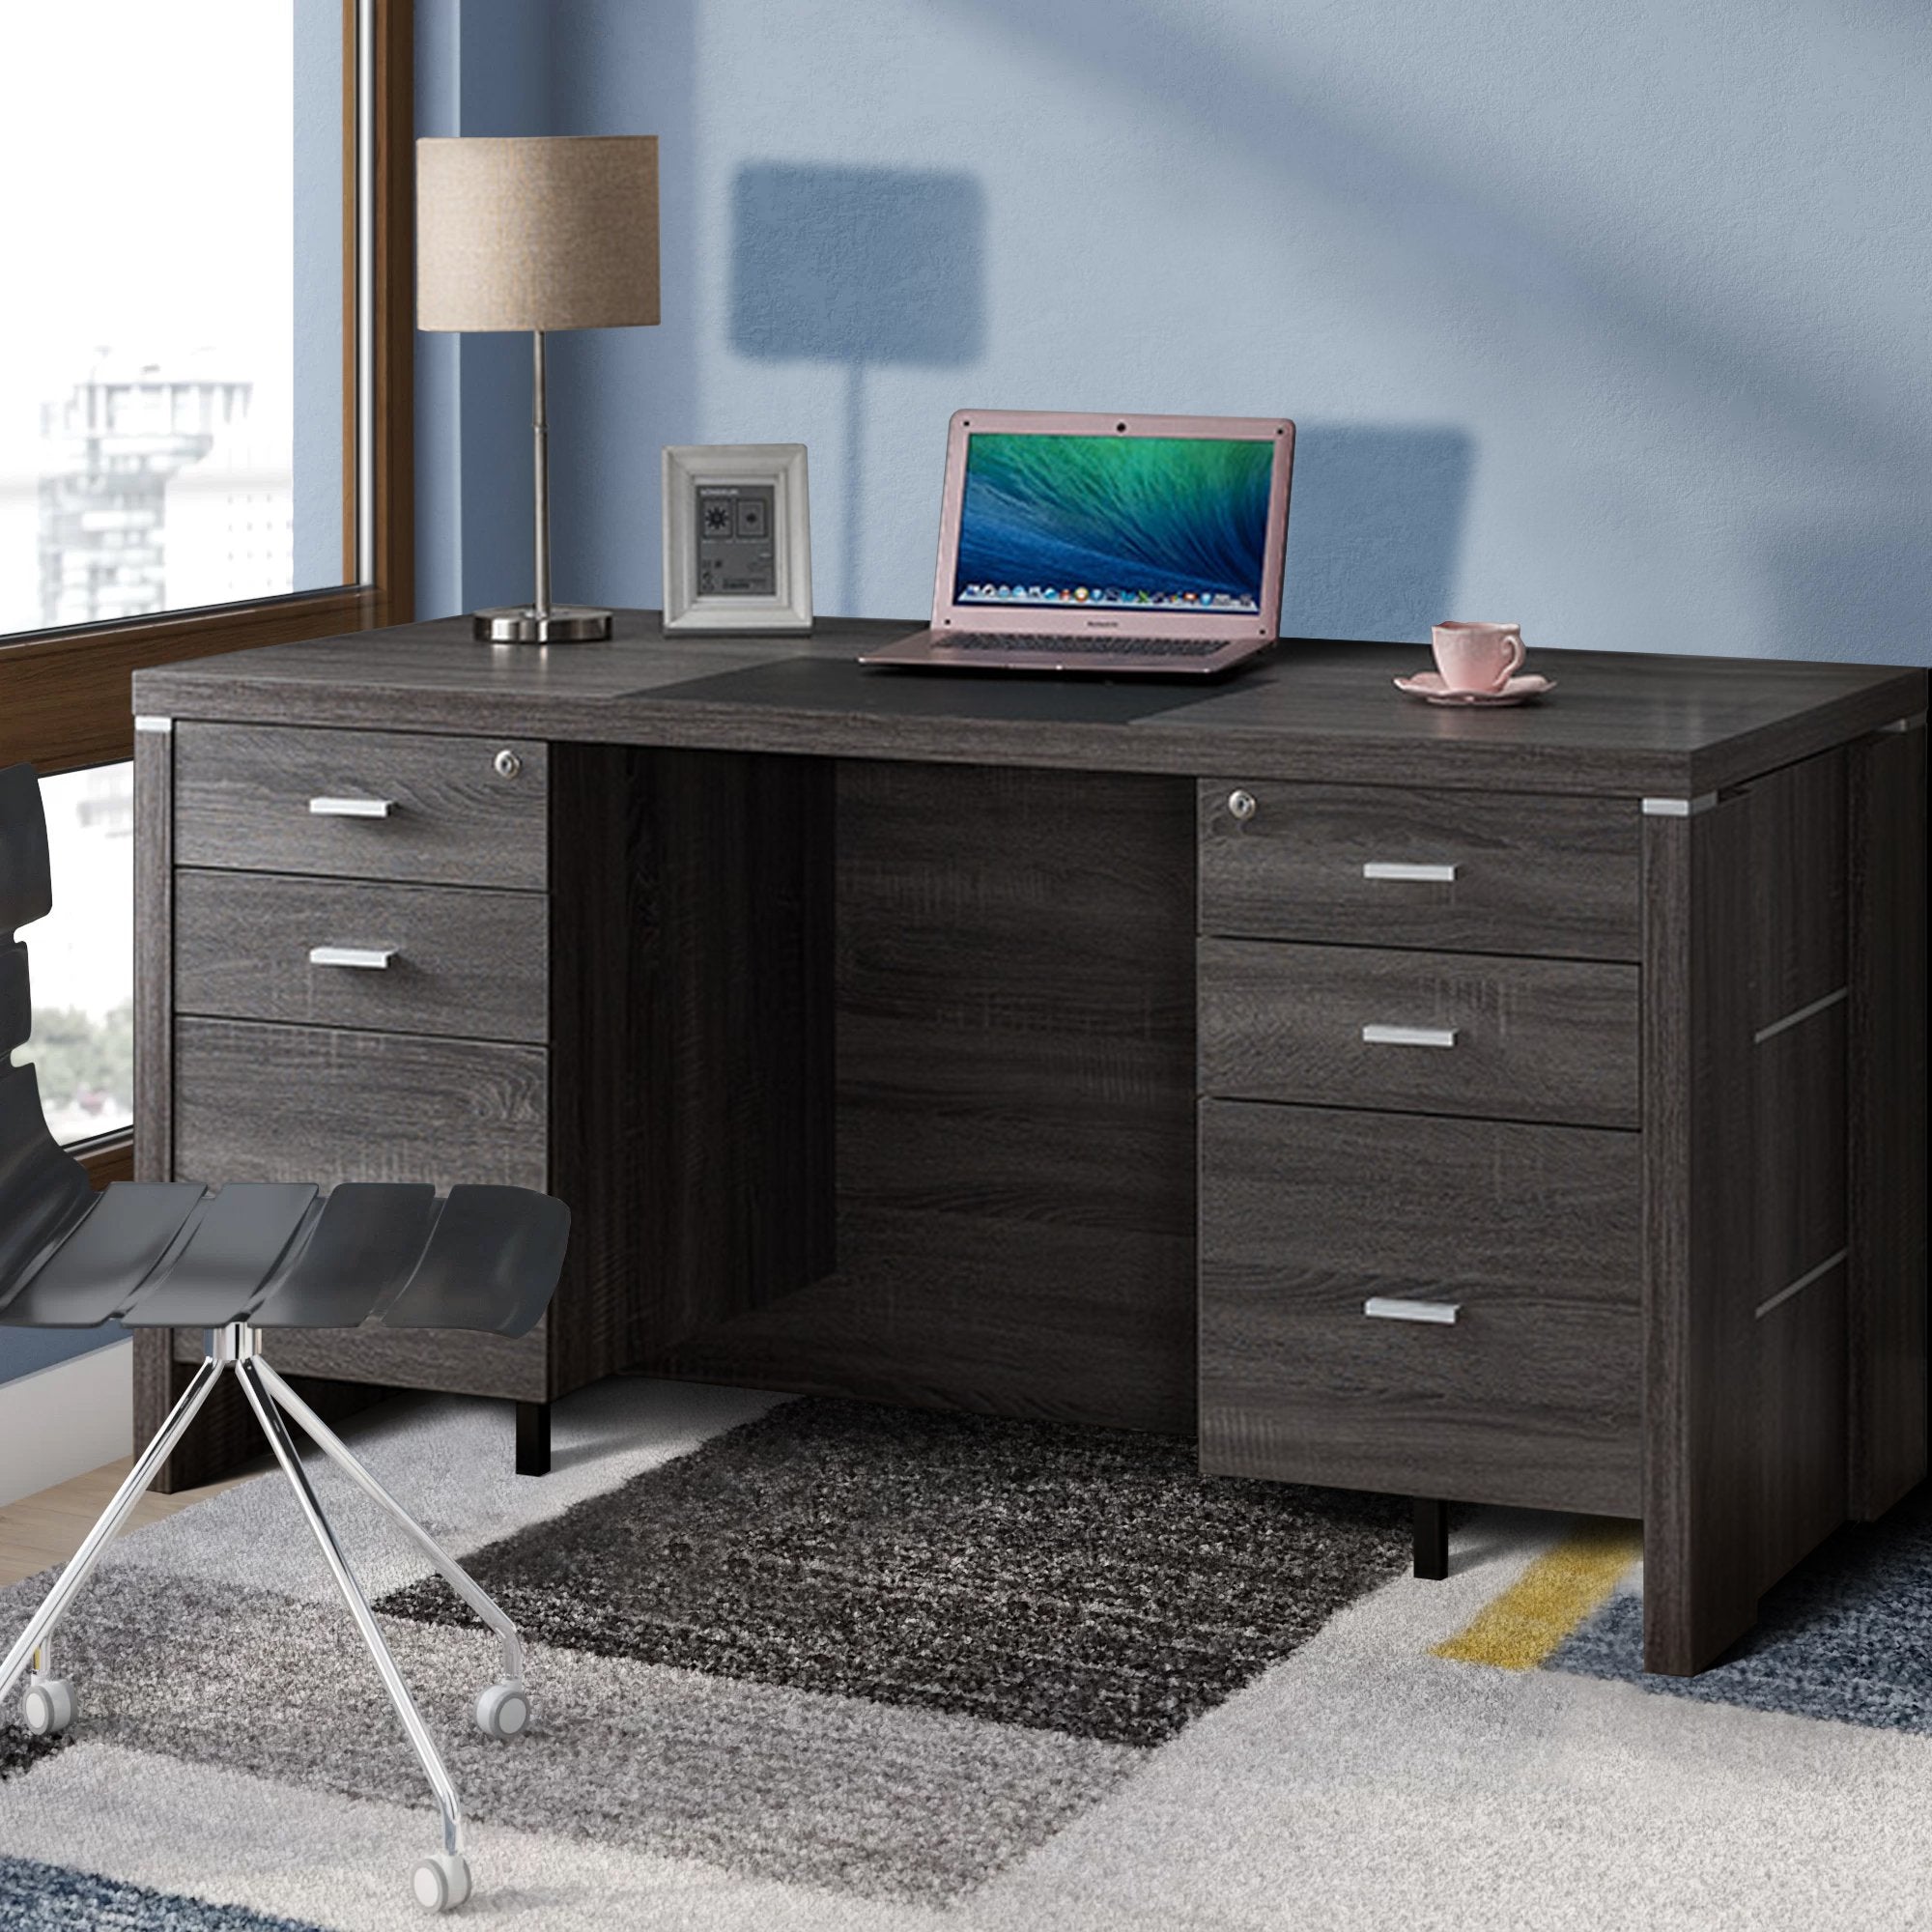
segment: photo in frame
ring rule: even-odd
[[[664,628],[667,633],[803,633],[812,628],[807,448],[801,442],[770,444],[666,447],[663,456]]]

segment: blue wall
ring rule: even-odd
[[[808,441],[820,609],[917,616],[928,599],[945,419],[960,404],[1293,414],[1301,425],[1284,628],[1294,635],[1415,638],[1445,613],[1520,619],[1533,645],[1643,647],[1926,662],[1932,593],[1932,384],[1925,379],[1932,254],[1932,11],[1904,0],[419,0],[424,131],[656,132],[663,138],[665,324],[559,339],[553,412],[558,595],[646,605],[659,599],[658,450],[665,441]],[[512,339],[425,340],[421,404],[424,613],[528,593],[527,347]]]

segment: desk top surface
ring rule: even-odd
[[[1432,706],[1396,692],[1390,680],[1426,665],[1427,645],[1288,639],[1228,679],[1203,683],[865,669],[852,661],[861,648],[918,627],[910,622],[823,619],[810,637],[663,637],[655,612],[619,611],[612,641],[538,649],[475,643],[467,616],[187,661],[135,673],[134,710],[182,719],[445,732],[844,756],[1185,774],[1626,795],[1694,795],[1739,781],[1926,709],[1925,670],[1833,664],[1546,650],[1535,667],[1557,682],[1548,698],[1520,708],[1467,710]]]

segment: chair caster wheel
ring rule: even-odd
[[[467,1861],[461,1854],[439,1853],[418,1862],[412,1877],[412,1889],[416,1903],[429,1912],[441,1913],[458,1908],[469,1897],[470,1876]]]
[[[20,1698],[20,1712],[29,1731],[38,1736],[50,1736],[66,1730],[74,1722],[76,1704],[72,1685],[67,1680],[45,1679],[36,1681],[27,1688]]]
[[[503,1741],[515,1738],[526,1728],[530,1713],[528,1694],[521,1684],[500,1681],[485,1689],[477,1698],[473,1713],[476,1725],[488,1737]]]

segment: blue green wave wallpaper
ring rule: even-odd
[[[955,604],[1047,605],[1074,602],[1228,611],[1259,611],[1266,546],[1272,442],[1249,440],[987,433],[969,439],[954,592]]]

